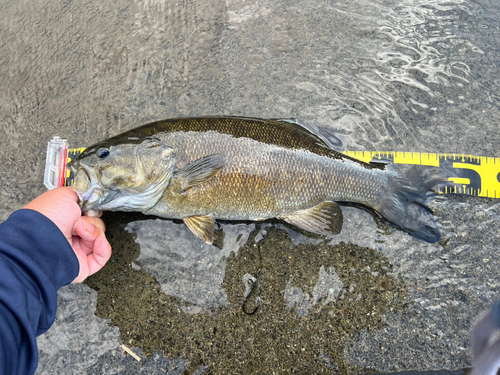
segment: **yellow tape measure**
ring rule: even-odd
[[[380,162],[428,166],[443,168],[447,170],[447,173],[452,172],[454,176],[448,178],[450,182],[449,186],[444,186],[440,192],[442,194],[462,194],[493,198],[500,198],[500,158],[496,158],[461,154],[439,154],[433,153],[399,152],[361,151],[345,151],[344,153],[349,156],[365,162]]]
[[[389,163],[417,165],[442,168],[447,174],[449,183],[440,190],[440,194],[462,194],[493,198],[500,198],[500,158],[485,157],[460,154],[447,154],[404,152],[360,151],[344,151],[346,155],[368,163]],[[55,137],[48,145],[44,183],[49,189],[60,186],[72,186],[74,177],[72,172],[66,168],[66,163],[76,158],[86,148],[68,148],[66,140]]]

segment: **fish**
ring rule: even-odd
[[[154,122],[128,131],[88,147],[74,160],[67,165],[75,175],[73,187],[79,197],[82,210],[139,212],[169,219],[181,219],[193,233],[207,243],[212,243],[217,220],[238,221],[260,221],[275,218],[286,222],[311,233],[330,236],[340,233],[343,222],[342,203],[354,203],[370,208],[400,229],[424,241],[437,242],[440,238],[439,229],[433,214],[427,205],[428,197],[437,192],[434,188],[441,180],[439,176],[414,167],[404,170],[401,165],[391,164],[366,163],[347,156],[332,147],[327,140],[318,133],[296,121],[221,116],[170,119]]]

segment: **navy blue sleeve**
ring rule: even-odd
[[[59,288],[69,283],[78,276],[79,264],[76,256],[68,241],[54,223],[43,215],[33,210],[24,209],[14,212],[0,227],[0,374],[31,374],[35,372],[38,362],[38,355],[36,336],[45,332],[54,323],[57,306],[57,292]]]

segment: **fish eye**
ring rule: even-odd
[[[107,157],[109,155],[110,151],[109,149],[105,147],[102,147],[98,149],[96,153],[99,158],[103,159]]]

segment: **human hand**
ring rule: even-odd
[[[111,256],[111,247],[105,236],[105,226],[103,221],[97,217],[82,216],[80,208],[78,204],[79,197],[74,191],[72,187],[63,187],[50,190],[35,199],[23,208],[34,210],[42,214],[54,222],[64,235],[72,247],[78,259],[80,267],[79,275],[73,282],[82,282],[89,276],[97,272],[104,266]]]

